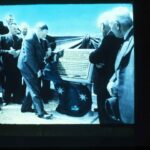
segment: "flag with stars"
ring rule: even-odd
[[[57,90],[59,97],[59,104],[57,108],[56,109],[58,112],[72,116],[76,116],[77,117],[85,115],[89,110],[90,112],[92,101],[91,97],[91,93],[90,91],[86,85],[79,84],[75,84],[70,82],[64,82],[60,87],[60,84],[57,88]]]
[[[80,96],[81,101],[86,101],[87,98],[86,95],[82,94],[78,95]]]
[[[69,82],[71,81],[66,81],[62,80],[57,70],[56,64],[54,63],[48,63],[43,70],[43,78],[47,80],[53,81],[55,88],[56,91],[58,95],[59,101],[59,103],[56,109],[57,112],[65,114],[72,116],[77,116],[77,117],[85,115],[89,110],[90,112],[92,102],[91,93],[92,92],[88,89],[87,85],[85,85]]]

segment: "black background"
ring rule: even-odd
[[[8,0],[3,2],[0,1],[0,5],[13,4],[21,4],[60,3],[82,3],[80,4],[89,3],[123,3],[127,2],[133,3],[134,9],[134,15],[135,53],[136,54],[135,61],[135,93],[135,113],[136,121],[135,125],[102,125],[41,125],[0,125],[0,147],[53,147],[58,148],[71,147],[75,148],[82,147],[94,148],[101,147],[135,147],[146,146],[150,145],[148,138],[150,133],[148,129],[150,128],[148,121],[150,117],[149,112],[149,104],[150,98],[146,97],[146,93],[149,89],[149,86],[143,84],[145,78],[147,85],[149,78],[143,74],[145,67],[148,72],[148,63],[149,59],[144,56],[150,56],[145,53],[149,50],[149,43],[148,39],[149,33],[148,34],[149,27],[148,18],[150,13],[147,1],[129,0],[69,0],[55,0],[51,1],[47,0],[12,0]]]

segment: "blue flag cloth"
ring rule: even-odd
[[[43,78],[47,80],[53,81],[55,88],[59,98],[59,103],[56,109],[59,113],[66,114],[71,116],[78,117],[85,115],[87,112],[91,110],[92,100],[90,91],[86,85],[78,84],[67,81],[62,80],[57,69],[57,63],[47,63],[44,69],[43,70]]]
[[[57,108],[56,109],[58,112],[72,116],[76,116],[77,117],[85,115],[87,112],[91,110],[91,106],[92,102],[91,93],[87,86],[81,84],[77,84],[69,82],[65,82],[61,85],[56,86],[57,92],[59,96],[59,100],[60,102]]]

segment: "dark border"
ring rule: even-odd
[[[98,147],[114,147],[112,146],[118,147],[122,146],[127,147],[134,147],[135,145],[135,130],[133,126],[126,126],[128,125],[120,126],[110,126],[105,125],[101,126],[97,125],[26,125],[22,126],[14,125],[5,125],[0,127],[2,132],[0,138],[0,147],[28,147],[26,148],[35,147],[55,147],[59,148],[66,147],[89,147],[93,148]]]
[[[140,87],[144,87],[141,80],[142,76],[142,72],[141,67],[143,67],[141,61],[141,56],[143,56],[141,50],[143,47],[142,39],[143,33],[142,24],[142,14],[149,10],[142,9],[141,3],[137,0],[77,0],[34,0],[26,0],[22,1],[18,0],[8,0],[6,1],[0,1],[0,5],[4,5],[31,4],[79,4],[109,3],[133,3],[134,9],[134,24],[135,28],[134,32],[135,36],[135,47],[136,51],[135,68],[136,73],[135,78],[136,79],[135,88],[136,92],[135,97],[136,116],[136,121],[135,125],[107,125],[103,126],[97,125],[0,125],[0,147],[111,147],[116,146],[133,147],[138,145],[142,145],[146,144],[145,139],[145,132],[140,130],[145,126],[141,123],[143,120],[143,118],[138,116],[144,116],[144,110],[140,105],[144,106],[142,102],[143,91]],[[140,64],[140,69],[138,68]]]
[[[14,1],[10,0],[6,0],[8,1],[0,1],[0,4],[4,5],[8,4],[6,5],[11,4],[86,4],[101,3],[134,3],[134,0],[26,0],[22,1],[18,0],[12,0]]]

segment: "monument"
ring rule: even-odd
[[[93,63],[92,65],[89,61],[89,55],[94,49],[65,49],[64,52],[64,56],[59,59],[58,68],[60,74],[63,80],[79,83],[84,83],[86,84],[91,83],[92,74],[93,68]]]

